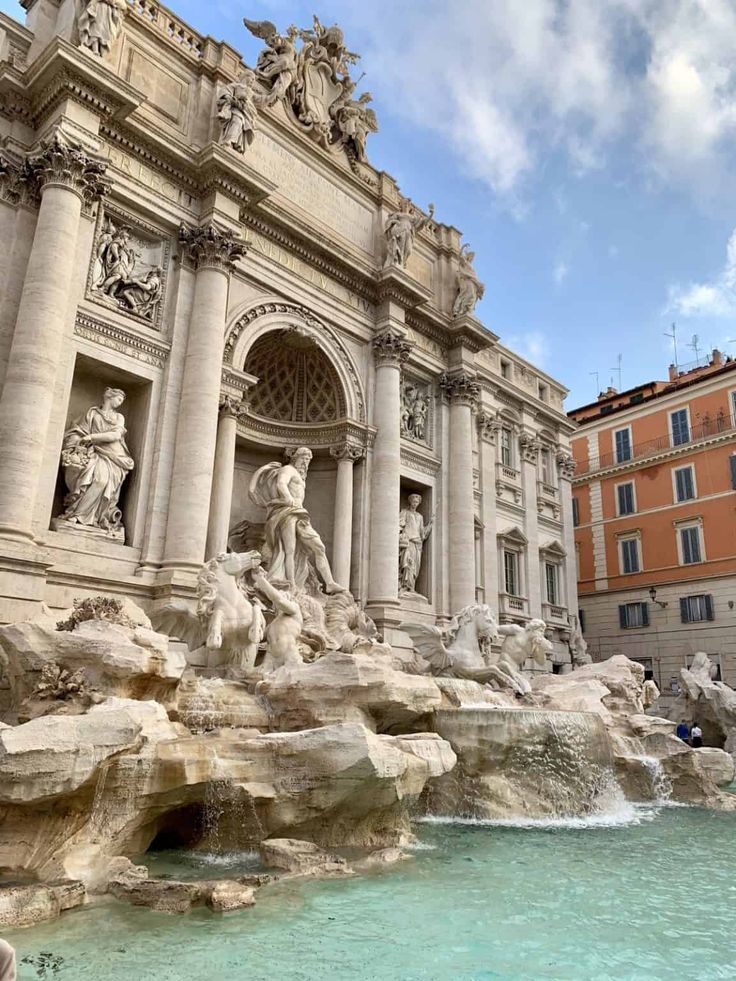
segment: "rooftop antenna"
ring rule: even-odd
[[[596,393],[596,398],[600,394],[599,377],[599,371],[593,371],[588,374],[595,377]]]
[[[617,372],[618,376],[618,388],[620,392],[622,389],[622,355],[620,352],[617,357],[617,367],[611,369],[612,371]],[[613,385],[613,378],[612,383]]]
[[[664,336],[671,337],[673,342],[674,356],[674,365],[677,372],[679,372],[677,350],[676,329],[676,325],[673,321],[672,326],[672,332],[664,332]]]
[[[699,349],[700,339],[698,335],[694,334],[692,338],[689,346],[694,350],[696,363],[699,359]]]

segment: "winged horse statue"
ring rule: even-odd
[[[242,553],[221,553],[204,564],[197,577],[197,609],[195,614],[184,600],[172,599],[152,611],[151,620],[156,629],[184,640],[191,652],[206,652],[208,667],[224,666],[245,671],[254,666],[258,647],[265,634],[265,619],[258,599],[249,600],[241,581],[244,574],[260,565],[262,557],[257,550]]]

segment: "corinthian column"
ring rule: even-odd
[[[402,363],[408,358],[412,346],[396,328],[390,326],[374,338],[373,349],[376,362],[374,421],[377,430],[372,457],[369,581],[368,602],[373,605],[398,605],[400,481],[400,411],[400,371]]]
[[[32,516],[43,463],[46,435],[53,407],[53,397],[56,374],[62,353],[70,288],[73,282],[80,214],[84,199],[104,193],[107,185],[103,177],[106,165],[89,157],[79,144],[72,142],[58,132],[26,161],[25,178],[40,188],[41,203],[18,311],[0,405],[0,536],[29,542],[33,539]]]
[[[450,404],[449,439],[450,444],[449,487],[449,590],[451,611],[455,613],[464,607],[475,602],[476,573],[475,568],[475,543],[473,471],[472,422],[473,411],[478,401],[480,390],[474,379],[466,373],[442,376],[441,385]]]
[[[197,228],[180,230],[180,242],[183,251],[193,262],[197,271],[183,376],[163,563],[166,568],[199,568],[205,559],[218,423],[223,350],[229,279],[235,260],[246,254],[246,245],[212,224]]]
[[[220,400],[209,516],[205,560],[226,551],[230,524],[230,518],[234,478],[234,468],[237,428],[238,419],[244,417],[247,405],[242,401],[225,394]]]
[[[353,474],[354,462],[363,456],[363,447],[347,441],[330,449],[331,456],[337,460],[337,471],[333,533],[332,564],[333,576],[338,583],[350,588],[353,504]]]

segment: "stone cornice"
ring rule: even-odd
[[[418,282],[402,268],[396,265],[392,265],[381,270],[376,278],[377,286],[377,294],[380,301],[393,300],[405,309],[411,309],[426,303],[432,298],[432,291]]]
[[[312,447],[327,447],[347,441],[353,444],[369,448],[373,445],[377,429],[350,419],[339,420],[335,422],[321,425],[300,424],[270,420],[256,415],[248,411],[238,422],[239,427],[244,433],[262,443],[284,447],[308,445]]]
[[[23,76],[30,102],[33,117],[37,126],[67,99],[79,102],[103,119],[127,116],[145,100],[145,95],[126,82],[99,59],[56,36]]]
[[[144,337],[136,332],[118,325],[100,320],[82,311],[77,311],[74,328],[75,334],[101,346],[111,348],[137,360],[158,368],[163,367],[169,355],[169,344],[152,338]]]
[[[401,463],[405,466],[428,475],[435,475],[441,470],[441,461],[434,457],[417,451],[414,447],[407,446],[402,443],[400,453]]]
[[[259,174],[248,164],[247,157],[239,157],[235,159],[233,152],[216,143],[209,143],[195,156],[194,163],[201,191],[206,193],[214,190],[221,191],[243,206],[257,204],[271,193],[277,185]]]
[[[372,342],[373,352],[377,367],[392,365],[399,367],[408,359],[414,346],[407,341],[404,334],[392,327],[388,327],[375,336]]]
[[[202,226],[194,227],[181,226],[179,230],[179,243],[183,252],[190,260],[196,269],[209,268],[217,269],[227,273],[231,271],[236,261],[247,253],[247,244],[228,230],[222,229],[211,222]]]
[[[495,345],[500,338],[485,327],[479,319],[471,314],[466,314],[450,320],[445,328],[450,346],[462,345],[474,354]]]

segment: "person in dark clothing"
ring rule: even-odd
[[[690,734],[690,729],[688,723],[683,719],[677,726],[676,733],[677,737],[681,739],[682,741],[689,742]]]

